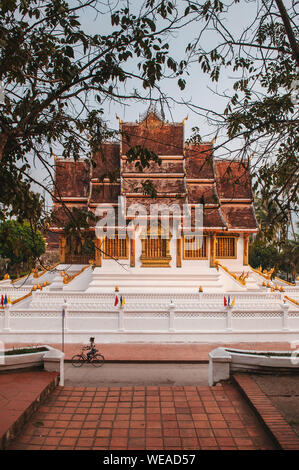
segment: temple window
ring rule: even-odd
[[[236,237],[224,236],[217,236],[216,239],[216,258],[236,258],[237,248],[237,244],[236,246],[237,239]]]
[[[146,257],[151,258],[165,258],[167,255],[167,246],[168,240],[164,239],[162,239],[160,235],[158,238],[153,238],[147,237],[144,242],[144,253]]]
[[[148,230],[146,238],[141,239],[142,247],[142,254],[140,258],[142,262],[142,267],[168,267],[171,260],[170,251],[170,234],[168,234],[168,238],[165,238],[165,233],[163,234],[163,230],[160,225],[156,230],[154,229],[150,234]]]
[[[126,238],[118,238],[118,234],[115,234],[114,238],[111,238],[107,237],[104,239],[103,248],[103,256],[105,259],[109,259],[113,258],[118,259],[128,259],[129,255],[128,244],[128,237]]]
[[[187,235],[189,236],[184,236],[183,240],[184,244],[183,252],[184,254],[184,259],[188,260],[197,259],[206,259],[208,258],[207,253],[207,236],[197,236]]]

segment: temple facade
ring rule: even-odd
[[[84,160],[74,161],[57,158],[55,164],[55,189],[53,199],[53,222],[48,235],[48,250],[59,250],[59,262],[65,264],[92,264],[96,266],[94,273],[101,277],[106,273],[124,272],[149,277],[150,273],[164,277],[166,267],[168,275],[183,276],[202,274],[211,276],[219,265],[240,275],[248,264],[248,236],[259,231],[254,212],[248,161],[219,160],[213,156],[213,142],[207,142],[196,145],[186,144],[184,138],[184,121],[180,123],[165,123],[151,111],[142,121],[133,123],[120,122],[121,143],[104,143],[93,158],[97,164],[93,168]],[[88,243],[88,238],[75,239],[65,233],[65,226],[70,223],[72,213],[88,211],[96,215],[107,213],[112,207],[115,212],[114,223],[109,223],[115,230],[115,237],[98,235],[96,228],[97,219],[91,220],[82,229],[94,243]],[[141,167],[135,156],[142,148],[157,155],[159,159],[150,158],[148,166]],[[157,226],[151,225],[153,217],[151,208],[158,205],[170,210],[168,217],[159,212]],[[195,211],[201,209],[200,231],[195,232]],[[189,233],[184,224],[186,210],[189,218]],[[155,188],[151,196],[145,191],[146,187]],[[133,223],[134,215],[138,214],[140,224]],[[141,212],[135,209],[142,205]],[[172,231],[168,228],[169,219]],[[155,233],[149,231],[150,226]]]
[[[94,156],[95,168],[83,159],[78,162],[56,158],[55,187],[53,194],[53,221],[48,234],[48,251],[58,255],[56,265],[13,281],[8,278],[0,281],[0,294],[12,300],[0,309],[0,337],[3,342],[60,343],[62,318],[65,322],[66,343],[83,343],[90,335],[97,337],[97,343],[164,342],[208,342],[230,344],[244,342],[297,341],[299,326],[299,283],[293,284],[273,276],[273,269],[268,271],[252,268],[248,262],[248,237],[258,230],[254,213],[248,161],[221,160],[214,157],[212,142],[188,146],[184,139],[184,123],[166,123],[153,113],[149,113],[137,123],[120,123],[121,143],[104,143]],[[108,213],[114,217],[108,217],[102,232],[98,229]],[[150,158],[147,165],[141,165],[144,152]],[[151,210],[158,206],[158,215]]]

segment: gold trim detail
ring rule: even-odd
[[[248,277],[249,273],[248,272],[245,276],[244,270],[240,276],[238,276],[234,273],[232,272],[227,268],[217,261],[216,262],[217,266],[219,266],[220,267],[232,277],[243,286],[246,286],[246,281],[244,280]]]
[[[286,295],[283,297],[288,300],[298,306],[299,306],[299,302],[294,299],[291,298]]]
[[[66,284],[67,284],[77,277],[79,275],[85,270],[90,267],[90,265],[86,265],[88,266],[85,266],[79,271],[72,275],[68,275],[64,270],[64,276],[63,283]]]
[[[296,283],[291,283],[280,278],[276,276],[275,275],[275,280],[277,280],[286,284],[293,287],[296,286]]]
[[[271,276],[273,273],[274,272],[274,268],[273,268],[270,270],[269,271],[265,270],[263,272],[261,271],[261,267],[257,268],[253,268],[250,264],[248,264],[249,268],[255,272],[256,273],[263,277],[263,278],[267,280],[271,280]]]

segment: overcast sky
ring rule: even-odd
[[[196,105],[222,113],[227,101],[219,95],[226,93],[231,94],[232,86],[235,80],[239,77],[238,73],[234,73],[230,70],[223,70],[221,78],[216,86],[202,71],[198,63],[194,63],[189,69],[189,74],[186,78],[186,89],[182,92],[179,88],[176,80],[163,79],[160,84],[162,91],[177,101],[186,102],[191,102]],[[190,137],[192,128],[198,125],[201,135],[207,140],[211,140],[215,134],[215,130],[209,126],[204,116],[200,116],[193,112],[184,105],[174,104],[170,99],[169,103],[170,109],[164,106],[165,117],[167,121],[181,122],[188,114],[188,119],[185,124],[185,138]],[[124,104],[107,102],[103,104],[105,120],[112,129],[118,129],[119,125],[116,114],[124,121],[135,121],[139,119],[139,115],[144,113],[148,107],[148,103],[128,101]],[[237,34],[243,31],[256,14],[257,2],[252,0],[234,6],[227,22],[227,28]],[[186,45],[197,35],[201,27],[199,23],[194,22],[187,27],[179,31],[168,40],[170,47],[170,52],[176,59],[180,60],[184,58]],[[80,19],[83,27],[90,33],[106,34],[112,31],[109,14],[103,14],[95,16],[90,10],[83,13]],[[202,38],[202,45],[211,48],[214,44],[218,35],[212,30],[205,32]],[[37,167],[32,169],[32,174],[36,179],[43,181],[46,175],[37,163]],[[137,85],[130,79],[125,86],[128,93]],[[137,13],[142,2],[138,0],[132,0],[131,3]],[[92,110],[102,105],[91,100],[89,105]],[[50,200],[49,194],[46,198],[49,204]],[[183,6],[183,2],[179,0],[178,4]],[[114,4],[110,3],[111,8]]]

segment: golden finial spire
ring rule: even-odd
[[[185,123],[188,119],[188,113],[184,119],[183,119],[182,123],[184,126]]]

